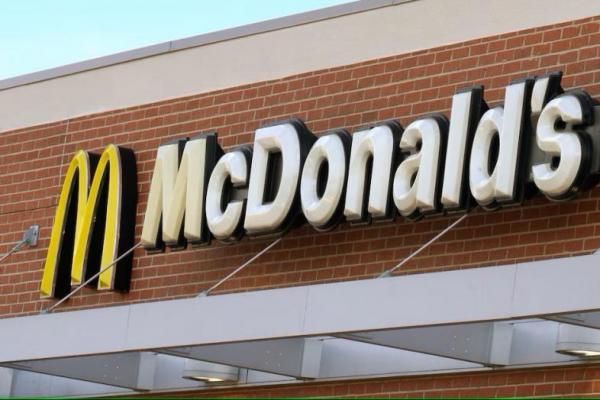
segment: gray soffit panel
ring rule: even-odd
[[[289,338],[287,339],[254,341],[248,342],[186,347],[161,350],[156,350],[169,354],[182,357],[246,368],[254,370],[273,373],[299,378],[318,378],[321,355],[322,341],[308,338]]]
[[[502,369],[539,366],[579,364],[586,362],[584,358],[557,352],[559,348],[574,342],[586,344],[591,340],[600,344],[600,330],[538,319],[527,319],[514,321],[448,325],[440,327],[411,328],[343,335],[347,338],[325,336],[308,338],[282,339],[215,345],[193,346],[149,352],[133,352],[27,361],[3,364],[0,370],[0,382],[4,396],[31,396],[52,393],[56,396],[127,393],[127,389],[145,393],[213,388],[214,384],[189,379],[190,373],[209,376],[223,376],[223,371],[236,371],[234,375],[228,373],[229,380],[217,386],[232,387],[248,385],[298,383],[300,379],[324,380],[489,370],[493,365],[482,365],[490,361],[503,364]],[[239,367],[243,365],[271,371],[271,373]],[[475,362],[459,361],[456,356],[479,360]],[[409,352],[403,348],[416,349]]]

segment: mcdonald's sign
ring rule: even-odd
[[[224,149],[219,145],[216,132],[203,133],[191,138],[179,138],[160,145],[157,151],[139,243],[148,251],[185,249],[188,244],[209,244],[213,238],[225,243],[234,243],[244,236],[257,237],[281,235],[305,221],[318,231],[332,230],[344,220],[352,225],[392,220],[399,215],[412,221],[434,215],[468,211],[477,206],[489,211],[519,204],[539,191],[552,201],[567,201],[600,182],[600,106],[583,90],[564,90],[561,86],[562,73],[556,72],[544,76],[520,79],[506,86],[504,105],[490,108],[484,99],[483,87],[478,85],[460,90],[453,95],[450,118],[438,112],[417,118],[405,128],[396,120],[384,121],[361,128],[351,135],[346,129],[336,129],[317,137],[298,117],[269,123],[256,130],[253,144]],[[82,151],[77,153],[69,166],[60,196],[41,285],[42,296],[64,297],[72,285],[79,285],[132,248],[134,240],[135,205],[137,200],[135,159],[131,150],[109,145],[100,156]],[[97,289],[128,290],[132,258],[130,254],[98,276]]]
[[[109,144],[100,155],[85,151],[78,151],[73,158],[67,170],[57,207],[40,288],[42,297],[51,297],[62,298],[68,294],[72,285],[78,285],[91,277],[127,250],[133,245],[137,196],[137,178],[135,157],[132,150]],[[115,268],[111,268],[100,274],[97,280],[92,282],[99,290],[110,289],[125,291],[129,289],[132,259],[131,254],[118,262]]]

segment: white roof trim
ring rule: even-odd
[[[83,61],[0,80],[0,90],[29,84],[77,73],[144,58],[219,42],[277,30],[357,13],[416,0],[360,0],[310,11],[217,31],[143,47]]]

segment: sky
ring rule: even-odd
[[[0,79],[8,78],[114,53],[186,37],[348,2],[349,0],[129,0],[0,0]]]

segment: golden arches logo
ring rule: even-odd
[[[92,276],[133,246],[137,195],[137,182],[135,157],[131,150],[112,145],[108,145],[101,155],[84,151],[77,151],[68,167],[60,195],[52,230],[40,288],[41,296],[61,298],[68,294],[72,285],[79,285]],[[113,267],[100,274],[96,283],[98,290],[113,289],[127,291],[129,287],[132,259],[131,254],[121,260]]]

